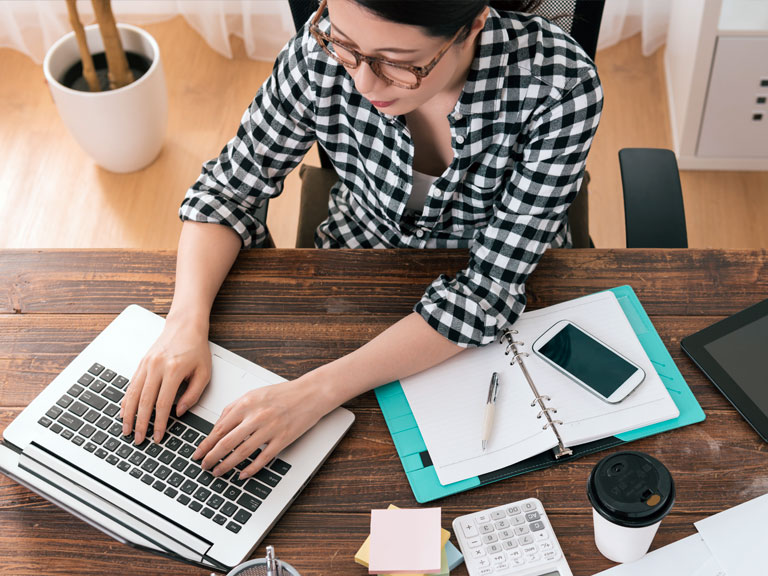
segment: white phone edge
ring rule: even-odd
[[[615,404],[623,400],[645,380],[646,373],[640,366],[610,346],[570,320],[560,320],[553,325],[537,338],[532,347],[535,354],[554,368],[599,398],[609,403]],[[568,324],[572,326],[634,367],[635,371],[607,398],[592,387],[558,365],[540,352],[540,348],[548,342]]]

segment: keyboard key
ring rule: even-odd
[[[107,382],[111,382],[115,377],[116,373],[110,370],[107,370],[102,373],[100,377]]]
[[[194,479],[201,473],[202,469],[195,464],[189,464],[189,466],[184,470],[184,474],[191,479]]]
[[[108,454],[109,453],[105,450],[101,448],[97,448],[96,452],[95,450],[95,455],[101,459],[105,458]]]
[[[96,431],[95,427],[89,424],[85,424],[80,430],[79,433],[83,436],[87,438],[88,438]]]
[[[201,502],[194,500],[189,504],[189,508],[197,512],[201,510],[203,506]]]
[[[183,505],[187,505],[190,501],[190,497],[184,494],[181,494],[177,499],[177,501]]]
[[[257,472],[254,477],[266,484],[272,487],[276,486],[279,482],[282,477],[269,470],[263,468]]]
[[[146,438],[139,444],[136,444],[135,447],[138,451],[139,450],[143,451],[151,445],[150,439]]]
[[[80,400],[95,409],[100,411],[107,405],[107,401],[92,391],[88,390],[81,395]]]
[[[228,481],[236,486],[243,487],[248,479],[241,479],[239,476],[239,471],[235,471],[231,478]]]
[[[51,426],[52,420],[44,416],[38,420],[38,423],[45,427]]]
[[[231,522],[227,524],[226,528],[236,534],[240,531],[241,527],[237,524],[233,522]]]
[[[207,503],[209,507],[215,510],[219,508],[225,501],[221,496],[217,495],[212,495],[214,496],[211,496]]]
[[[133,451],[133,450],[130,446],[126,444],[122,444],[118,450],[117,449],[117,454],[121,457],[127,460]]]
[[[88,407],[81,403],[76,401],[69,407],[69,411],[80,417],[81,417],[88,411]]]
[[[176,489],[172,487],[168,487],[163,493],[171,498],[175,498],[178,493]]]
[[[82,384],[83,386],[87,386],[91,383],[93,382],[94,378],[95,377],[89,374],[84,374],[78,379],[78,383]]]
[[[112,465],[114,465],[121,461],[113,454],[109,454],[106,458],[106,461]]]
[[[97,431],[91,438],[93,442],[99,445],[100,445],[106,440],[109,438],[105,433],[101,431]]]
[[[142,464],[141,468],[147,472],[152,473],[158,467],[159,463],[155,460],[149,458]]]
[[[194,443],[195,439],[199,436],[199,433],[192,429],[187,429],[181,437],[182,439],[183,440],[190,443]]]
[[[244,507],[251,511],[256,511],[262,502],[249,494],[244,493],[237,501],[237,504]]]
[[[49,429],[53,432],[57,434],[64,428],[59,424],[57,423],[53,423],[50,427]]]
[[[207,436],[213,428],[213,424],[209,422],[189,411],[187,411],[182,416],[176,418],[188,426],[193,428]]]
[[[117,439],[113,438],[108,438],[106,442],[103,444],[104,448],[111,452],[115,451],[117,448],[121,446],[121,444]]]
[[[184,481],[184,477],[180,474],[176,472],[173,472],[168,480],[168,483],[175,487],[179,487],[182,482]]]
[[[186,430],[186,426],[180,422],[176,421],[168,428],[168,432],[177,436],[181,436],[184,432]]]
[[[94,380],[89,387],[93,392],[100,393],[107,385],[106,383],[100,380]]]
[[[122,399],[124,395],[122,392],[111,386],[107,386],[101,393],[105,398],[107,398],[118,405]]]
[[[234,519],[237,522],[241,524],[245,524],[251,517],[253,515],[246,511],[241,509],[235,514]]]
[[[226,516],[231,517],[238,509],[234,503],[230,502],[226,502],[221,508],[220,512]]]
[[[174,452],[178,450],[178,448],[182,446],[182,441],[178,438],[174,437],[170,437],[166,444],[166,446],[169,450],[174,451]]]
[[[62,413],[57,421],[71,430],[76,431],[80,429],[83,426],[84,422],[78,418],[71,414],[67,413]]]
[[[124,389],[128,383],[128,379],[122,376],[118,376],[112,383],[112,385],[113,385],[120,389]]]
[[[161,446],[157,444],[152,443],[147,447],[146,452],[149,456],[153,457],[157,457],[162,451],[163,449]]]
[[[210,487],[212,491],[219,494],[223,492],[227,488],[227,484],[224,480],[220,478],[216,478],[213,482]]]
[[[209,486],[214,479],[214,477],[209,471],[204,471],[198,476],[197,481],[198,483],[204,486]]]
[[[62,413],[62,409],[57,406],[53,406],[46,412],[46,416],[47,416],[52,419],[56,419]]]
[[[126,435],[120,436],[120,440],[125,443],[130,444],[132,445],[134,440],[134,435],[132,431],[130,434]]]
[[[100,428],[101,430],[105,430],[112,424],[112,420],[106,416],[102,416],[96,423],[96,426]]]
[[[91,442],[87,442],[84,446],[84,447],[87,451],[92,453],[96,450],[97,446]]]
[[[226,517],[220,514],[216,514],[213,518],[214,522],[220,525],[224,525],[227,519]]]
[[[170,468],[161,465],[160,467],[155,470],[154,475],[162,480],[164,480],[169,476],[171,472]]]
[[[115,437],[119,437],[122,433],[122,425],[119,423],[115,422],[110,426],[108,430],[109,434],[110,434]]]
[[[196,449],[192,446],[188,444],[184,444],[178,451],[179,455],[185,458],[190,458]]]
[[[57,402],[57,403],[60,407],[65,408],[66,408],[72,403],[73,399],[67,395],[65,393]]]
[[[235,501],[242,492],[239,488],[232,486],[228,487],[224,493],[225,497],[230,500]]]
[[[150,485],[154,482],[154,478],[149,474],[144,474],[141,479],[142,482],[148,485]]]
[[[169,464],[173,461],[175,456],[173,452],[169,450],[164,450],[162,453],[158,458],[161,462],[165,464]]]
[[[211,495],[211,491],[206,488],[200,486],[194,494],[194,498],[203,502]]]
[[[108,404],[103,410],[103,411],[107,416],[114,417],[119,413],[120,407],[115,404]]]
[[[74,397],[76,397],[81,393],[83,392],[84,388],[77,384],[75,384],[68,390],[68,394]]]
[[[185,493],[186,494],[190,494],[194,493],[197,487],[197,485],[191,480],[186,480],[182,486],[180,487],[181,491]]]
[[[166,486],[162,481],[158,480],[151,484],[153,488],[161,492],[165,490]]]
[[[130,475],[134,477],[135,478],[140,478],[142,475],[142,471],[138,468],[134,468],[130,471]]]
[[[290,469],[291,465],[280,459],[276,458],[270,465],[270,468],[277,473],[284,476]]]
[[[185,458],[177,457],[171,465],[173,469],[179,472],[183,472],[187,466],[188,461]]]
[[[201,513],[204,517],[209,518],[209,519],[213,517],[214,513],[214,511],[207,507],[203,509]]]
[[[91,409],[85,414],[84,419],[90,423],[92,424],[96,422],[100,417],[100,413],[98,411]]]
[[[117,465],[118,468],[123,471],[127,471],[130,469],[130,465],[128,462],[124,461],[120,461]]]
[[[79,446],[83,445],[84,441],[85,443],[85,438],[81,437],[83,436],[76,435],[72,440],[73,443]]]
[[[130,456],[129,460],[130,462],[139,467],[146,458],[146,456],[140,452],[136,451]]]
[[[245,490],[256,496],[262,500],[268,496],[271,491],[271,489],[257,481],[249,478],[244,487]]]
[[[88,370],[89,373],[98,376],[105,368],[101,365],[97,363],[94,363]]]
[[[68,440],[74,436],[74,434],[71,430],[67,429],[63,429],[62,433],[61,431],[61,436]]]

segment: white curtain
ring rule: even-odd
[[[214,50],[231,59],[230,34],[243,38],[249,59],[273,61],[280,49],[295,31],[287,0],[113,0],[112,7],[118,21],[139,25],[165,20],[181,14]],[[37,63],[41,63],[48,48],[59,38],[71,30],[64,0],[0,0],[0,47],[9,47],[27,54]],[[598,49],[607,47],[637,33],[642,33],[643,55],[650,55],[665,42],[671,0],[607,0],[601,28]],[[91,4],[88,0],[80,0],[78,4],[81,20],[87,25],[94,21]]]

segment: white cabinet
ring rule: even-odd
[[[675,150],[680,168],[690,170],[768,170],[768,0],[675,0],[672,6],[665,61],[671,126]]]

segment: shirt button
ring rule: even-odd
[[[424,234],[424,232],[422,229],[418,229],[415,233],[415,234],[417,237],[418,238],[422,238]]]
[[[434,195],[436,198],[440,198],[442,195],[442,191],[440,190],[436,190],[434,191]]]
[[[464,136],[462,135],[457,135],[456,138],[456,142],[459,144],[463,144],[464,142]]]
[[[462,114],[458,112],[454,115],[454,119],[457,121],[463,119],[463,114]]]

